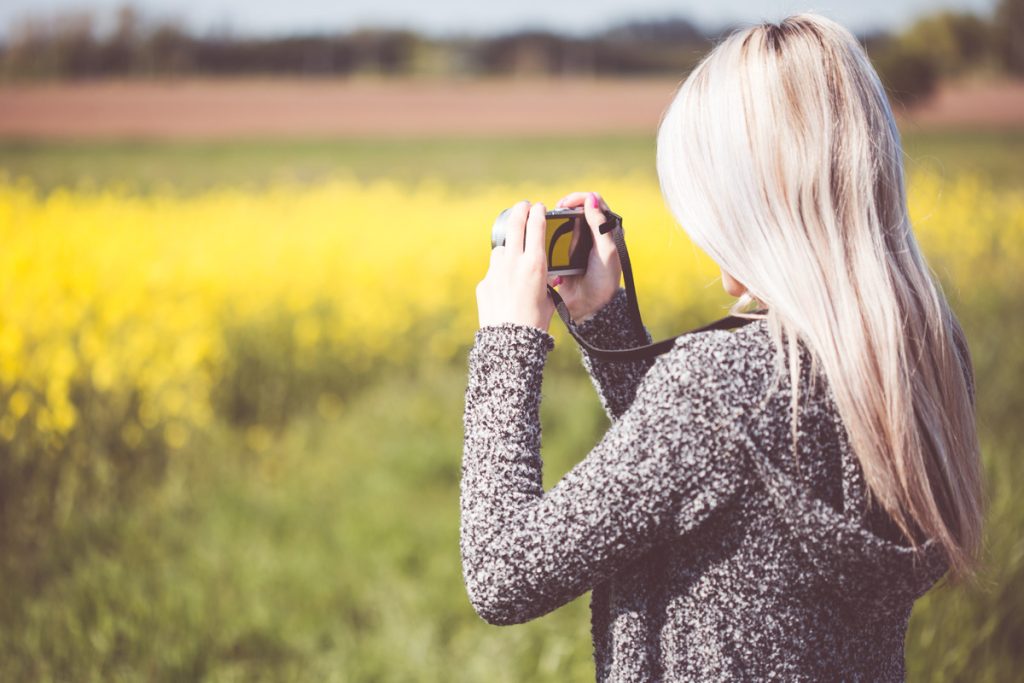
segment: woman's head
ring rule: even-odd
[[[870,228],[857,221],[842,223],[840,212],[889,211],[889,215],[876,215],[876,221],[896,231],[903,229],[901,212],[891,207],[903,204],[899,138],[882,87],[857,41],[841,26],[815,15],[799,15],[776,24],[765,24],[731,35],[696,68],[680,89],[663,120],[658,139],[658,169],[667,203],[696,243],[758,298],[772,288],[774,296],[795,299],[805,290],[801,278],[825,279],[843,254],[877,235],[849,233],[829,228]],[[798,270],[787,281],[795,296],[777,286],[774,264],[793,256],[799,257]],[[876,202],[876,188],[891,194]],[[808,230],[799,242],[795,232]]]
[[[738,311],[755,299],[769,306],[769,325],[779,350],[780,368],[786,339],[802,340],[825,372],[871,491],[913,541],[934,538],[945,548],[956,575],[966,574],[979,540],[981,519],[977,446],[972,405],[962,367],[969,364],[961,332],[918,249],[907,214],[899,134],[884,91],[862,47],[850,33],[836,23],[813,14],[801,14],[775,24],[764,24],[734,33],[715,48],[687,78],[665,114],[658,135],[658,171],[664,198],[685,231],[739,286]],[[788,354],[791,378],[796,379],[798,356],[792,345]]]

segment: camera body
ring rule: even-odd
[[[593,245],[593,237],[582,208],[559,208],[546,211],[546,235],[545,239],[548,273],[554,275],[576,275],[585,273],[590,251]],[[491,241],[491,248],[504,245],[507,232],[507,223],[511,208],[501,212],[496,219],[492,228]]]

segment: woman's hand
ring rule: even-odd
[[[476,289],[480,326],[513,323],[532,326],[547,332],[555,308],[547,290],[546,223],[544,204],[523,201],[512,208],[508,219],[505,245],[492,249],[489,269]]]
[[[600,234],[599,228],[606,220],[605,212],[610,209],[598,193],[575,192],[565,196],[557,203],[556,207],[575,208],[583,205],[586,219],[593,235],[594,245],[589,254],[586,274],[563,276],[558,292],[564,300],[573,320],[578,323],[590,318],[609,302],[619,287],[621,276],[621,266],[617,250],[611,234]]]

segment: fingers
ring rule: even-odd
[[[507,226],[505,245],[508,251],[515,256],[523,252],[525,235],[527,215],[530,208],[530,203],[525,200],[516,204],[512,209],[506,224]]]
[[[525,251],[529,253],[536,258],[543,259],[546,263],[546,207],[541,203],[535,203],[530,208],[526,230],[527,231],[526,240]]]
[[[599,201],[594,193],[588,193],[584,203],[584,214],[594,233],[595,240],[600,235],[598,228],[605,222],[606,217],[599,205]]]
[[[617,251],[611,233],[601,234],[600,227],[608,219],[602,208],[607,210],[607,206],[596,193],[588,193],[584,203],[584,214],[591,229],[594,241],[594,248],[605,262]]]
[[[494,272],[501,262],[505,254],[506,247],[500,245],[493,248],[490,255],[489,267],[489,271]]]
[[[597,198],[598,204],[601,209],[605,211],[609,210],[609,208],[599,193],[593,192],[574,192],[566,195],[556,203],[556,208],[576,208],[584,205],[588,196],[593,195]]]
[[[556,203],[556,207],[561,208],[575,208],[583,205],[584,202],[590,193],[584,192],[572,192],[565,196]]]
[[[583,207],[587,222],[591,229],[595,245],[595,249],[603,261],[607,261],[612,257],[616,250],[611,234],[600,234],[599,227],[608,219],[604,212],[610,210],[607,204],[598,192],[573,192],[560,199],[557,206],[564,208],[574,208]]]

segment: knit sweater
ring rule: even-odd
[[[670,351],[653,361],[621,362],[582,357],[612,424],[599,443],[549,491],[543,491],[539,412],[543,368],[554,338],[538,328],[508,323],[480,328],[470,351],[461,486],[460,545],[464,580],[472,607],[488,623],[505,626],[533,620],[591,590],[591,631],[597,681],[814,680],[892,681],[904,679],[904,639],[912,604],[946,572],[945,560],[931,540],[918,555],[905,545],[886,514],[867,501],[865,481],[824,376],[812,374],[807,349],[801,348],[797,446],[793,451],[789,373],[776,379],[767,322],[761,319],[732,332],[714,331],[681,336]],[[630,324],[623,289],[579,331],[595,346],[620,349],[648,342]]]

